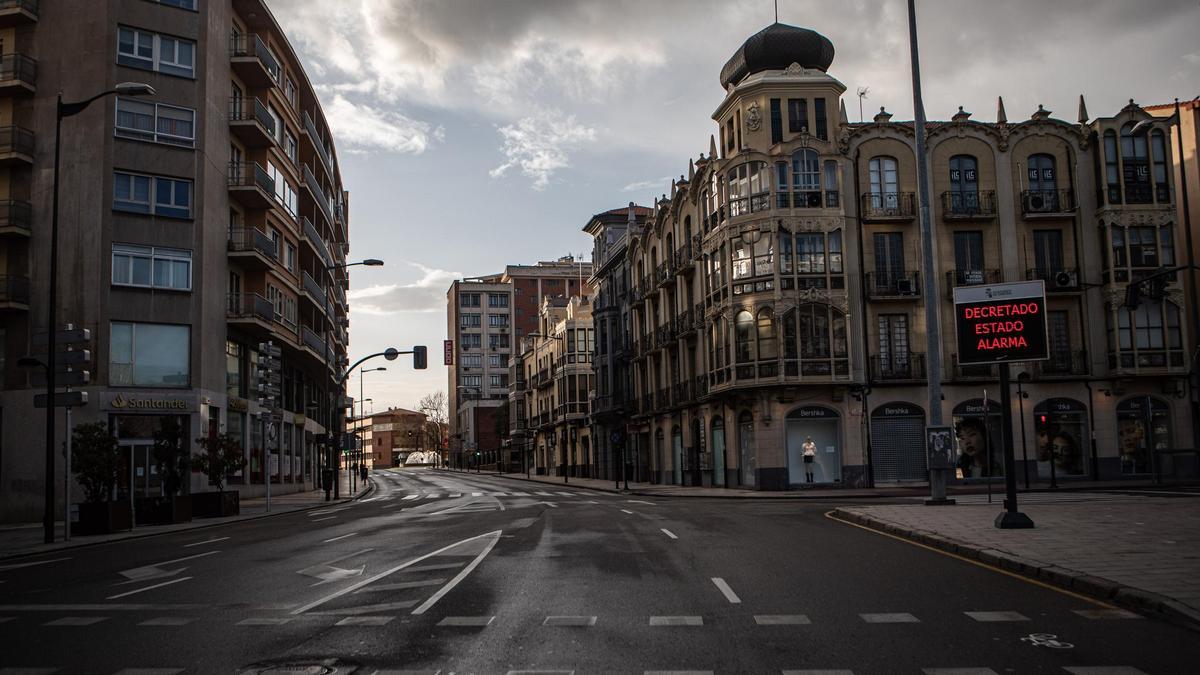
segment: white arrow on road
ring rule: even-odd
[[[365,570],[365,563],[357,568],[348,569],[335,566],[334,563],[364,554],[374,549],[366,549],[361,551],[337,558],[328,562],[314,565],[298,571],[296,573],[320,579],[313,586],[322,585],[328,583],[362,575]]]
[[[186,566],[168,570],[162,567],[189,560],[219,554],[219,549],[199,554],[145,566],[133,568],[119,572],[120,575],[125,577],[128,581],[122,582],[118,585],[176,576],[189,568]]]

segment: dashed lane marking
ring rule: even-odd
[[[740,604],[741,600],[723,578],[714,577],[711,580],[731,604]]]
[[[625,509],[621,509],[622,512],[628,514],[633,515],[634,513],[635,512]]]
[[[664,528],[660,528],[662,532],[672,539],[679,539],[677,538],[679,537],[669,530]]]
[[[641,500],[627,500],[627,502],[631,503],[635,503],[647,505],[655,505],[655,503],[653,502]]]
[[[193,543],[184,545],[184,547],[194,547],[218,542],[227,540],[231,537],[226,536],[224,537],[214,538],[203,541]]]
[[[149,586],[133,590],[107,597],[106,600],[113,600],[133,595],[158,588],[178,583],[192,579],[193,577],[188,576],[174,579]]]
[[[320,522],[335,519],[338,517],[336,516],[329,516],[327,517],[321,518],[317,518],[310,521],[311,522]]]
[[[252,617],[240,621],[235,625],[244,626],[269,626],[282,625],[291,621],[291,617]]]
[[[869,623],[919,623],[919,619],[909,613],[865,613],[860,615],[864,622]]]
[[[1029,618],[1015,611],[968,611],[963,613],[978,622],[1013,622],[1028,621]]]
[[[435,625],[442,626],[483,627],[490,625],[494,620],[495,616],[450,616],[442,619]]]
[[[107,620],[107,617],[65,617],[42,624],[44,626],[67,626],[72,627],[93,625]]]
[[[356,590],[354,594],[400,590],[439,585],[446,582],[446,578],[437,578],[418,581],[376,585],[363,588]]]
[[[138,626],[184,626],[196,620],[190,617],[157,617],[139,623]]]
[[[649,619],[649,626],[704,626],[702,616],[651,616]]]
[[[1065,670],[1073,675],[1145,675],[1147,674],[1137,668],[1126,666],[1094,666],[1090,667],[1064,667]]]
[[[810,625],[812,621],[805,615],[755,615],[754,617],[756,624],[761,626],[772,625]]]
[[[597,616],[547,616],[543,623],[544,626],[567,626],[571,627],[594,626],[597,620]]]
[[[384,626],[395,618],[392,616],[350,616],[337,621],[334,626]]]
[[[966,667],[961,668],[925,668],[921,670],[926,675],[999,675],[993,670],[988,668]]]
[[[420,498],[420,495],[406,495],[401,499],[405,501],[412,500]]]
[[[125,668],[113,674],[116,675],[176,675],[185,671],[181,668]]]
[[[349,537],[355,536],[359,533],[353,532],[343,535],[324,540],[322,543],[329,543],[340,540],[345,539]]]
[[[31,562],[19,563],[3,565],[0,565],[0,572],[16,569],[29,567],[69,560],[72,559],[69,557],[60,558]]]

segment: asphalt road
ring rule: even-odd
[[[828,505],[804,502],[638,498],[482,476],[425,471],[376,472],[374,497],[361,502],[0,563],[0,672],[114,673],[367,673],[650,672],[1057,673],[1084,674],[1191,673],[1200,659],[1200,640],[1195,632],[1112,608],[827,518]]]

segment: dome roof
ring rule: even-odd
[[[776,22],[748,38],[726,63],[720,73],[722,87],[738,83],[748,75],[766,70],[781,70],[796,62],[802,67],[826,71],[834,58],[834,46],[828,38],[812,30],[783,24]]]

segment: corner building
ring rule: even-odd
[[[342,427],[339,373],[346,366],[347,314],[345,261],[348,237],[348,202],[324,112],[296,54],[263,0],[117,0],[110,2],[18,2],[0,4],[0,253],[0,342],[3,346],[3,389],[0,393],[0,512],[5,520],[26,521],[41,518],[44,483],[43,410],[32,408],[42,375],[17,366],[18,357],[36,352],[31,335],[47,330],[55,94],[79,101],[125,82],[147,82],[157,91],[154,96],[100,98],[81,114],[63,120],[57,321],[91,330],[89,403],[74,410],[73,423],[106,422],[127,454],[119,497],[159,495],[160,486],[150,450],[156,430],[175,420],[189,439],[224,430],[242,438],[247,465],[228,482],[245,496],[261,494],[269,478],[274,493],[311,489],[322,465],[325,433]],[[258,343],[271,340],[283,350],[282,419],[273,430],[263,426],[253,372]],[[206,491],[203,476],[193,473],[190,490]]]
[[[977,122],[965,110],[927,126],[936,276],[922,278],[914,129],[882,110],[870,123],[849,123],[841,98],[846,88],[827,72],[835,52],[830,40],[810,30],[776,23],[747,39],[722,69],[720,81],[727,95],[712,117],[720,130],[642,222],[587,224],[597,243],[597,318],[609,303],[629,306],[629,321],[597,322],[598,374],[629,344],[629,400],[619,404],[617,379],[599,374],[596,411],[610,414],[592,421],[612,425],[627,411],[633,419],[601,437],[638,477],[664,483],[785,489],[815,484],[863,486],[927,480],[923,431],[928,419],[923,291],[932,284],[941,317],[944,417],[955,426],[960,481],[1001,476],[1000,410],[996,369],[957,364],[951,291],[957,286],[1041,279],[1047,284],[1050,360],[1013,368],[1022,393],[1014,392],[1013,435],[1019,474],[1041,479],[1148,477],[1155,468],[1154,450],[1190,445],[1184,299],[1178,277],[1171,277],[1163,297],[1124,307],[1126,284],[1176,263],[1179,243],[1168,128],[1132,102],[1112,117],[1089,119],[1081,96],[1077,123],[1064,122],[1040,107],[1028,119],[1009,122],[1001,99],[995,122]],[[628,268],[628,293],[606,272]],[[803,446],[811,440],[817,452],[806,471]]]

